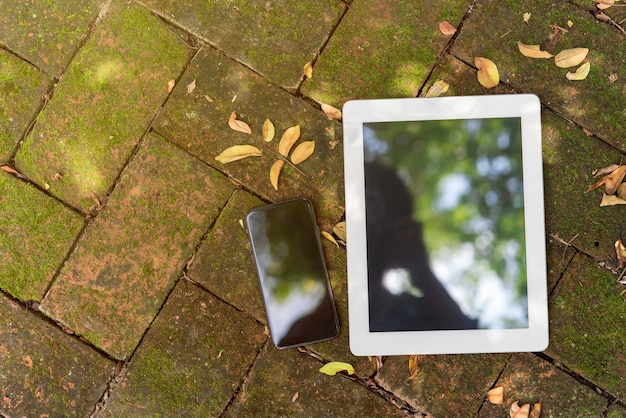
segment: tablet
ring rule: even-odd
[[[548,345],[548,319],[540,109],[539,99],[533,95],[497,95],[493,96],[366,100],[348,101],[343,108],[345,167],[350,349],[356,355],[442,354],[543,351]]]

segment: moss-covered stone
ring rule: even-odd
[[[45,195],[31,185],[12,176],[0,171],[0,234],[0,288],[21,300],[41,300],[55,273],[60,267],[84,224],[83,218],[54,199]]]
[[[90,414],[95,404],[99,400],[115,370],[115,364],[73,337],[65,334],[59,329],[10,301],[4,295],[0,295],[0,414],[7,416],[43,416],[84,417]]]
[[[42,304],[41,309],[116,358],[125,359],[134,349],[160,307],[196,246],[234,190],[234,186],[223,176],[153,133],[144,142],[96,220],[86,232],[84,237],[64,267]]]
[[[228,403],[253,362],[262,343],[267,339],[260,324],[196,286],[182,279],[177,285],[134,356],[123,379],[112,395],[102,416],[109,417],[136,417],[157,416],[168,417],[181,416],[198,417],[218,416]]]
[[[315,64],[312,79],[305,82],[302,88],[304,94],[318,101],[340,107],[349,99],[383,98],[388,97],[414,97],[426,79],[438,56],[443,50],[450,37],[442,35],[436,27],[441,20],[447,20],[457,26],[471,2],[463,0],[443,2],[383,1],[354,1],[349,10]]]
[[[107,193],[160,106],[167,96],[167,81],[178,76],[188,57],[188,51],[174,33],[167,28],[163,22],[136,4],[113,2],[107,18],[101,22],[96,31],[74,59],[55,91],[53,98],[38,119],[35,127],[16,157],[16,163],[20,171],[58,197],[85,212],[89,212],[94,206],[92,194],[102,197]]]

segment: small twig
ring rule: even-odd
[[[572,247],[572,248],[576,249],[572,244],[573,241],[577,238],[579,234],[577,234],[568,242],[559,237],[558,233],[556,234],[550,234],[550,238],[551,237],[559,242],[564,245],[565,245],[562,256],[562,260],[564,260],[566,251],[568,247]]]
[[[626,281],[622,281],[622,278],[626,272],[626,266],[622,271],[620,275],[617,280],[618,283],[626,285]]]

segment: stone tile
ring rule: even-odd
[[[0,67],[2,71],[0,77],[0,166],[11,157],[15,147],[31,121],[35,116],[36,111],[43,101],[50,79],[42,72],[34,67],[0,48]]]
[[[249,190],[268,201],[277,201],[295,197],[309,197],[312,201],[322,228],[328,228],[339,220],[343,212],[344,191],[341,125],[335,121],[329,121],[322,112],[272,84],[211,48],[201,49],[188,68],[164,109],[155,122],[155,129],[174,143],[243,184]],[[274,190],[269,180],[270,167],[276,159],[277,144],[285,129],[295,125],[301,125],[301,138],[298,142],[314,140],[316,144],[314,155],[297,166],[307,175],[300,174],[287,164],[283,169],[280,177],[278,191]],[[214,160],[225,148],[240,144],[249,144],[259,147],[265,154],[261,157],[252,157],[226,164]],[[228,125],[229,117],[233,111],[252,128],[253,135],[233,131]],[[276,139],[267,144],[261,139],[261,128],[266,118],[271,120],[276,128]],[[195,81],[196,87],[191,94],[187,93],[187,86]]]
[[[95,20],[106,0],[47,0],[43,1],[27,0],[25,1],[6,1],[0,2],[0,42],[5,44],[17,53],[42,69],[52,76],[59,77],[91,30],[90,26]]]
[[[45,195],[31,185],[11,175],[0,171],[0,242],[0,288],[8,292],[14,297],[24,301],[32,300],[41,301],[55,273],[60,267],[85,223],[83,218],[54,199]]]
[[[414,379],[409,379],[408,356],[395,356],[387,358],[381,370],[376,376],[376,380],[386,389],[394,393],[405,400],[414,407],[428,411],[433,417],[474,416],[479,409],[485,394],[496,380],[510,355],[506,354],[474,354],[465,355],[418,356],[419,371]]]
[[[626,392],[626,361],[625,357],[626,347],[626,305],[622,294],[623,286],[617,284],[614,276],[585,256],[577,255],[567,270],[557,293],[550,302],[550,344],[546,352],[550,356],[605,390],[615,397],[623,399]]]
[[[104,391],[115,370],[115,363],[59,329],[9,300],[4,295],[0,295],[0,384],[0,414],[4,417],[40,416],[61,417],[84,417],[91,413]]]
[[[260,322],[266,324],[266,316],[256,270],[254,265],[252,251],[246,230],[239,222],[245,222],[245,214],[254,207],[264,205],[263,201],[243,190],[238,190],[221,213],[217,221],[199,251],[188,271],[189,277],[203,286],[224,301],[249,314]]]
[[[302,93],[318,101],[341,107],[346,100],[357,99],[396,97],[415,97],[450,38],[441,34],[437,26],[440,21],[447,20],[456,27],[459,23],[472,1],[460,0],[441,2],[384,1],[354,1],[341,23],[313,67],[313,77],[302,85]]]
[[[546,246],[547,254],[547,274],[548,292],[549,294],[555,287],[564,273],[575,254],[575,250],[562,244],[551,237],[548,237]]]
[[[186,280],[180,280],[131,361],[123,378],[114,390],[102,416],[122,417],[141,416],[183,417],[218,416],[228,403],[249,369],[266,337],[261,325]]]
[[[159,309],[196,246],[234,190],[234,186],[223,176],[156,135],[150,134],[142,145],[97,218],[87,231],[42,303],[41,309],[116,358],[124,359],[132,352]]]
[[[363,387],[340,376],[328,376],[317,371],[323,365],[310,357],[293,349],[287,350],[277,350],[269,343],[256,362],[242,390],[226,413],[225,417],[259,417],[263,416],[282,417],[293,416],[324,417],[407,416],[405,413]]]
[[[473,63],[475,56],[486,57],[494,61],[498,67],[501,80],[525,92],[538,94],[543,104],[567,116],[601,137],[623,152],[626,151],[626,143],[622,140],[626,134],[626,126],[623,122],[626,115],[624,107],[615,103],[623,103],[626,90],[626,81],[623,76],[611,84],[608,77],[612,74],[619,74],[626,60],[626,48],[616,48],[615,40],[621,36],[605,24],[599,24],[587,10],[565,2],[556,4],[539,0],[528,2],[490,0],[477,3],[472,14],[466,22],[452,49],[452,54],[467,62]],[[524,57],[518,50],[517,41],[529,44],[541,44],[543,50],[556,54],[565,49],[584,46],[590,49],[587,59],[592,64],[588,78],[582,81],[568,81],[565,76],[569,70],[556,67],[553,59],[535,59]],[[552,30],[549,25],[555,24],[567,29],[568,19],[574,23],[567,33],[561,33],[551,40]],[[523,23],[522,15],[527,12],[532,14],[528,23]]]
[[[620,405],[615,404],[610,406],[606,414],[606,418],[622,418],[626,417],[626,408]]]
[[[303,65],[314,59],[340,17],[345,7],[340,0],[328,0],[303,2],[299,0],[289,0],[267,1],[263,0],[224,2],[209,2],[197,0],[142,0],[140,1],[167,19],[172,21],[248,66],[271,81],[290,89],[296,89],[303,76]]]
[[[101,22],[96,31],[74,59],[55,90],[54,95],[16,157],[16,165],[22,173],[63,200],[85,212],[89,212],[94,206],[92,194],[102,197],[108,193],[118,175],[166,97],[168,80],[178,77],[188,58],[188,49],[162,21],[140,6],[126,2],[113,2],[106,18]]]
[[[522,353],[513,355],[504,371],[494,386],[502,386],[504,391],[504,405],[495,405],[485,401],[478,417],[484,418],[491,417],[498,418],[508,415],[509,408],[516,400],[521,405],[528,403],[533,404],[541,402],[541,410],[542,416],[590,417],[602,417],[608,401],[588,387],[583,385],[551,364],[531,354]]]

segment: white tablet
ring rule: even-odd
[[[533,95],[498,95],[492,96],[367,100],[349,101],[343,108],[348,268],[350,349],[356,355],[442,354],[541,351],[548,346],[548,322],[540,106],[539,99]]]

